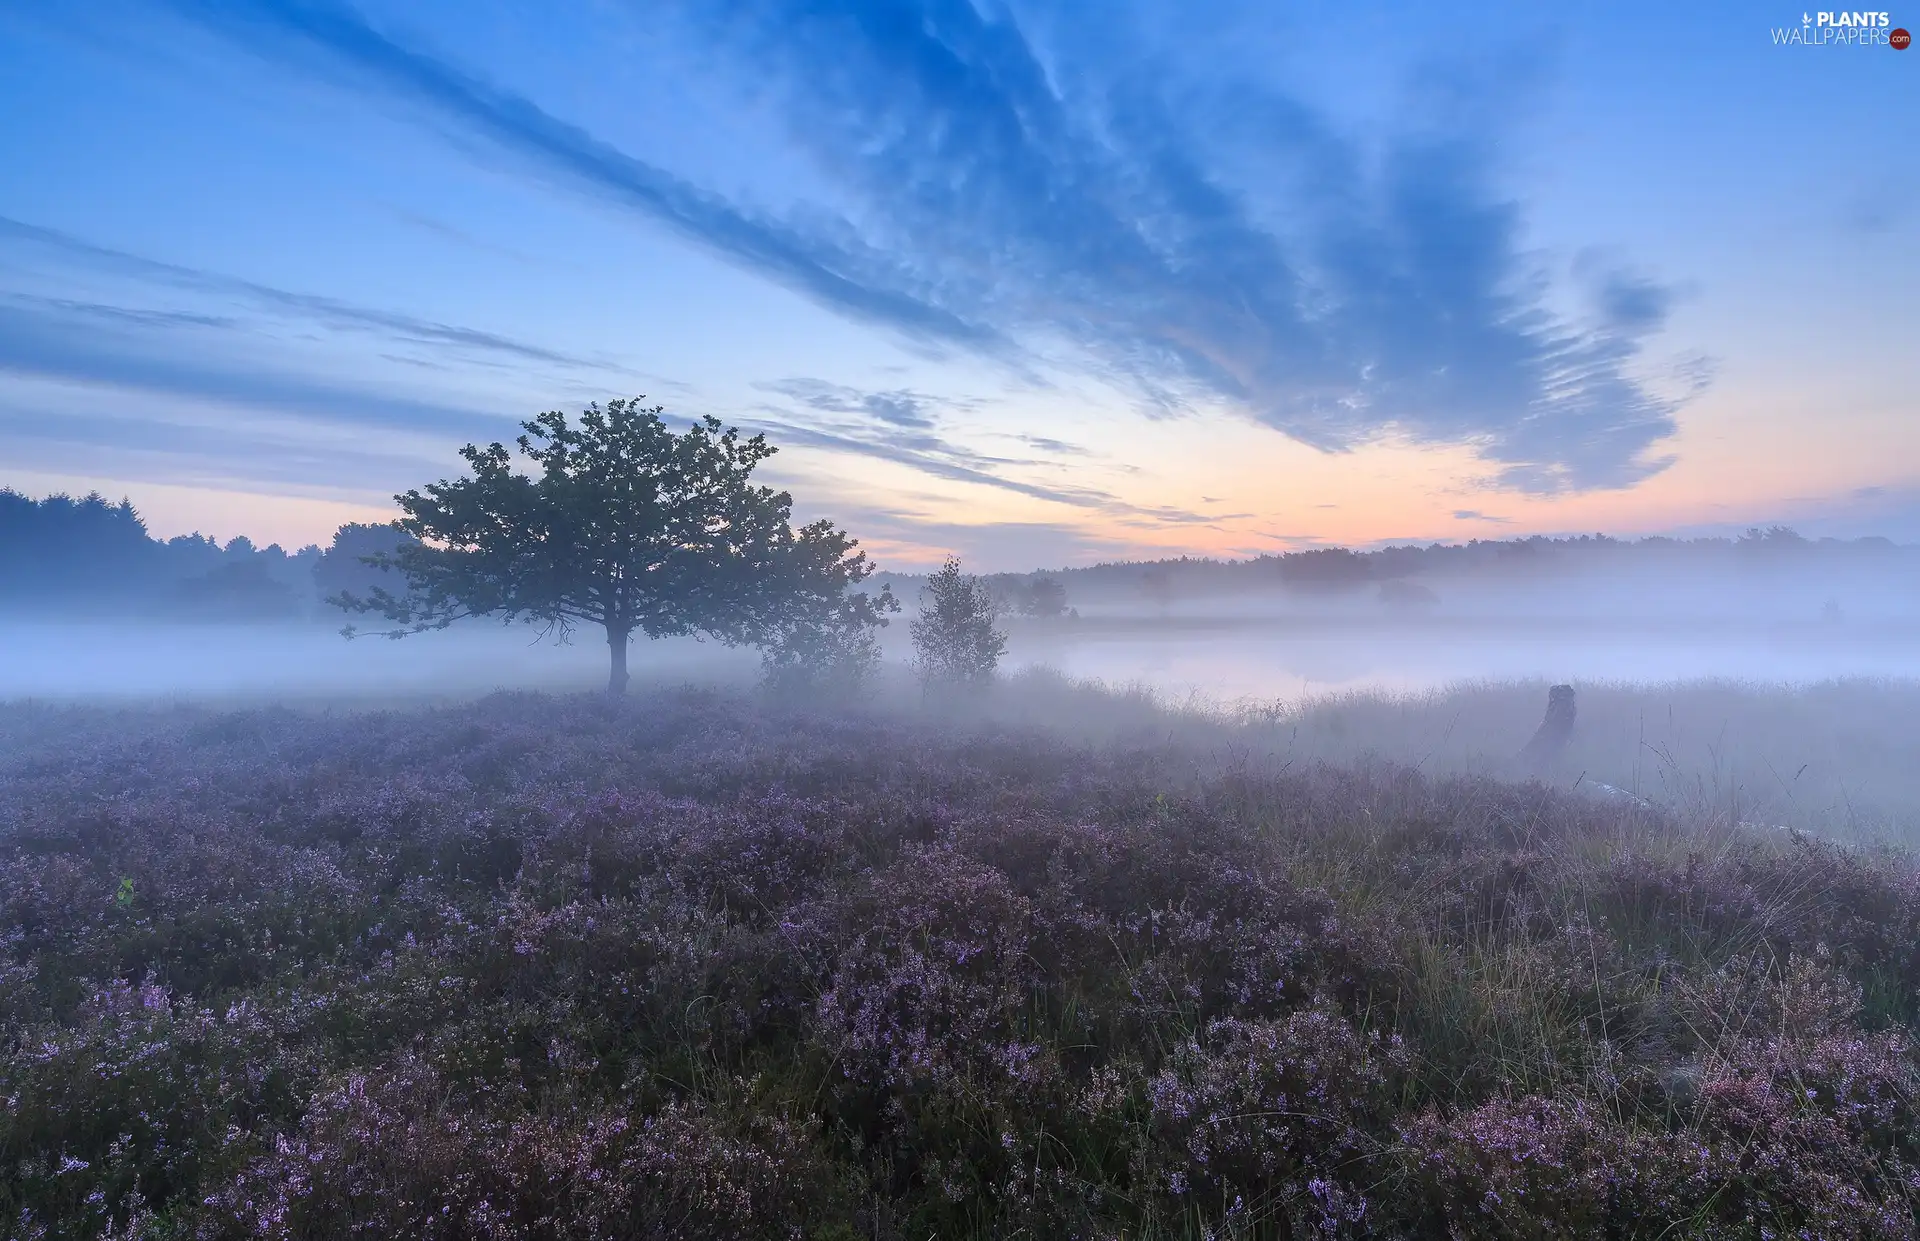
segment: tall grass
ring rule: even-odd
[[[1015,677],[995,703],[992,718],[1047,728],[1091,742],[1153,737],[1301,764],[1382,760],[1428,772],[1539,780],[1554,788],[1618,789],[1695,822],[1804,830],[1846,840],[1911,842],[1920,823],[1920,766],[1914,762],[1913,736],[1920,721],[1920,682],[1856,679],[1796,685],[1710,680],[1658,684],[1596,683],[1577,685],[1579,718],[1571,744],[1551,769],[1535,772],[1514,760],[1540,719],[1547,700],[1547,682],[1467,682],[1420,693],[1351,692],[1280,703],[1247,700],[1224,702],[1190,694],[1171,699],[1142,683],[1117,686],[1072,681],[1039,668]]]

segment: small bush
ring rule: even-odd
[[[961,573],[958,559],[950,556],[925,586],[920,611],[910,623],[917,672],[928,687],[975,685],[991,680],[1005,651],[1006,635],[997,626],[997,606],[988,585],[977,577]]]
[[[781,697],[843,700],[860,694],[871,686],[880,668],[881,650],[876,631],[886,620],[855,609],[840,606],[822,615],[788,618],[761,649],[763,686],[769,691]]]
[[[1389,1075],[1409,1067],[1398,1038],[1362,1037],[1339,1012],[1315,1006],[1273,1023],[1220,1019],[1208,1024],[1205,1040],[1191,1039],[1174,1051],[1170,1064],[1149,1087],[1155,1125],[1168,1145],[1164,1185],[1172,1195],[1203,1194],[1219,1202],[1225,1216],[1288,1219],[1296,1229],[1333,1232],[1368,1216],[1366,1185],[1378,1175],[1376,1162],[1386,1149],[1377,1137],[1389,1112]]]

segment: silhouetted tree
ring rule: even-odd
[[[1761,548],[1768,549],[1801,548],[1808,546],[1810,541],[1791,528],[1777,524],[1766,528],[1750,527],[1737,538],[1737,546],[1744,548]]]
[[[37,500],[11,489],[0,490],[0,599],[17,604],[84,599],[127,598],[152,582],[160,568],[159,546],[150,537],[145,524],[127,499],[113,505],[96,492],[77,500],[62,493]]]
[[[981,579],[961,573],[959,559],[949,556],[940,570],[931,575],[923,591],[919,614],[909,622],[917,670],[927,687],[980,684],[991,679],[1005,650],[1006,636],[996,625],[996,605],[989,587]]]
[[[404,546],[414,541],[393,523],[349,523],[337,528],[330,544],[313,565],[312,576],[317,596],[326,601],[345,595],[365,595],[384,584],[399,584],[394,570],[381,567],[381,557],[391,558]]]
[[[1028,584],[1024,575],[1011,573],[1000,573],[981,576],[979,580],[987,590],[997,616],[1026,613],[1029,605]]]
[[[1036,578],[1029,586],[1027,600],[1027,613],[1035,618],[1054,619],[1063,615],[1067,607],[1067,593],[1063,584],[1054,578],[1042,575]]]
[[[555,410],[524,424],[516,446],[535,472],[514,473],[512,453],[500,443],[460,450],[474,474],[396,496],[404,514],[396,526],[417,541],[372,561],[396,569],[407,581],[405,596],[376,587],[368,597],[341,596],[338,605],[360,612],[377,612],[397,625],[385,634],[397,638],[481,615],[546,623],[563,641],[577,622],[604,628],[611,655],[609,693],[625,692],[630,637],[704,634],[730,644],[778,642],[784,626],[822,616],[872,570],[853,540],[824,520],[795,530],[790,524],[791,496],[749,482],[755,466],[776,451],[759,434],[747,440],[709,416],[678,435],[638,399],[588,405],[577,423]]]

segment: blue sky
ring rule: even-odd
[[[0,482],[131,496],[161,534],[195,529],[299,543],[386,511],[391,493],[454,471],[461,442],[502,438],[538,410],[645,392],[680,417],[709,413],[767,432],[784,450],[769,467],[807,515],[834,516],[897,568],[956,551],[983,567],[1018,568],[1181,552],[1239,556],[1306,545],[1574,531],[1693,531],[1786,520],[1814,533],[1920,535],[1920,405],[1907,369],[1919,320],[1920,180],[1911,157],[1920,53],[1881,46],[1777,46],[1804,11],[1763,5],[1357,6],[1255,4],[605,0],[588,5],[105,0],[0,10]]]

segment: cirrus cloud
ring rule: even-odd
[[[952,0],[727,0],[672,9],[700,55],[737,79],[741,93],[773,98],[786,127],[776,139],[803,153],[831,184],[835,204],[796,200],[786,211],[750,206],[628,151],[489,79],[384,32],[357,9],[333,0],[176,0],[176,8],[265,56],[398,101],[509,159],[675,231],[836,311],[920,339],[1012,360],[1037,354],[1116,375],[1168,413],[1197,402],[1221,404],[1328,452],[1383,438],[1472,446],[1493,468],[1494,485],[1540,493],[1630,486],[1672,462],[1657,446],[1674,432],[1680,403],[1638,374],[1644,344],[1665,326],[1672,291],[1642,275],[1604,274],[1585,313],[1564,309],[1524,252],[1521,204],[1498,189],[1490,158],[1499,138],[1483,107],[1435,107],[1363,142],[1272,81],[1215,89],[1176,60],[1114,51],[1123,34],[1076,42],[1073,10]],[[1230,109],[1258,131],[1258,160],[1222,117]],[[1101,20],[1123,31],[1126,5]]]

